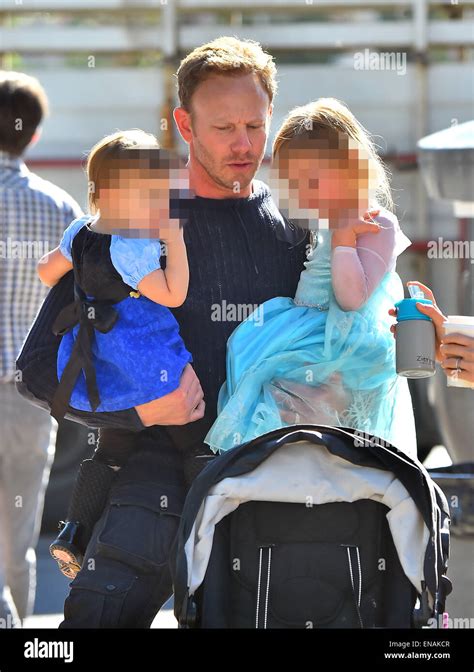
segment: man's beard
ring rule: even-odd
[[[255,156],[243,157],[228,157],[226,163],[247,161],[253,163],[255,168],[250,177],[244,175],[236,177],[235,179],[225,179],[223,175],[219,172],[217,165],[212,156],[205,148],[195,136],[194,141],[194,156],[209,176],[216,184],[229,190],[235,191],[235,186],[238,182],[240,190],[245,189],[253,180],[259,168],[263,158],[263,152],[258,161]]]

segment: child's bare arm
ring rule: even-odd
[[[139,292],[151,300],[162,305],[169,307],[178,307],[184,303],[187,294],[189,281],[189,269],[186,249],[182,233],[178,236],[171,239],[166,243],[166,270],[158,269],[145,276],[137,285]]]
[[[58,247],[42,256],[37,265],[37,270],[39,277],[44,284],[49,287],[56,285],[59,280],[69,271],[73,268],[72,263],[63,255]]]

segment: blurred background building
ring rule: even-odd
[[[402,280],[420,279],[432,287],[445,314],[473,313],[472,282],[474,259],[427,258],[428,241],[472,238],[472,220],[456,218],[450,201],[429,200],[417,164],[416,142],[423,136],[474,119],[474,1],[400,0],[237,0],[0,0],[0,68],[36,75],[50,98],[51,114],[44,124],[42,140],[26,155],[29,168],[67,190],[85,209],[87,185],[83,169],[84,155],[99,138],[116,130],[137,127],[156,134],[164,145],[186,154],[186,147],[177,134],[171,114],[177,102],[174,73],[181,59],[193,48],[223,34],[256,40],[276,58],[279,86],[267,155],[276,129],[289,109],[327,95],[343,100],[372,133],[391,172],[397,217],[414,244],[400,259],[399,270]],[[425,457],[431,446],[442,441],[428,397],[426,380],[413,384],[421,457]],[[57,484],[57,494],[48,496],[55,501],[70,480],[72,463],[77,464],[82,455],[59,451],[51,485]],[[268,170],[268,157],[257,176],[266,181]],[[446,387],[446,378],[438,374],[436,384]],[[465,390],[450,390],[454,393],[471,394]],[[85,453],[91,449],[83,442]]]
[[[435,286],[441,304],[456,312],[452,297],[457,294],[456,260],[439,260],[430,271],[425,252],[426,240],[458,236],[458,225],[449,203],[429,202],[416,165],[416,141],[425,135],[474,118],[474,72],[472,67],[474,40],[474,2],[423,0],[373,1],[337,0],[0,0],[0,68],[24,71],[39,77],[51,101],[51,115],[44,125],[43,139],[28,155],[28,164],[37,172],[68,190],[85,207],[87,185],[81,168],[85,153],[99,138],[119,128],[139,127],[158,135],[164,144],[187,151],[175,130],[171,114],[176,101],[174,73],[181,58],[194,47],[225,33],[256,40],[275,56],[280,87],[275,103],[273,133],[290,108],[326,95],[342,99],[375,136],[381,152],[390,167],[398,217],[414,244],[400,264],[403,277],[422,277]],[[260,177],[265,180],[267,166],[262,166]]]

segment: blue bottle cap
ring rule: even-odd
[[[397,321],[399,322],[409,320],[426,320],[431,321],[431,318],[423,314],[417,309],[416,304],[420,303],[432,305],[432,301],[428,299],[410,298],[406,298],[396,303],[395,306],[397,310]]]

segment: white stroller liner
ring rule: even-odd
[[[337,502],[353,502],[363,499],[370,499],[388,506],[387,519],[400,562],[404,572],[420,595],[422,588],[424,558],[430,534],[416,505],[405,487],[390,471],[356,465],[329,452],[325,447],[306,441],[299,441],[289,445],[285,444],[278,448],[254,470],[238,477],[224,479],[211,488],[202,503],[184,548],[186,557],[189,595],[193,595],[203,582],[211,553],[215,526],[227,515],[238,508],[240,504],[251,501],[299,503],[309,506]],[[429,593],[430,607],[435,598]]]

